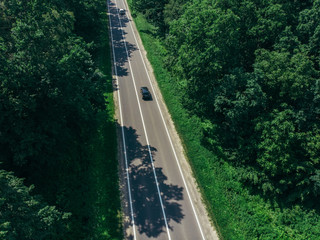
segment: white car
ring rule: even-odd
[[[120,15],[125,15],[125,9],[120,9],[119,12]]]

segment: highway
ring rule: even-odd
[[[200,240],[219,239],[216,232],[209,220],[187,162],[184,157],[181,145],[177,137],[165,107],[146,58],[142,45],[125,0],[107,0],[108,9],[110,34],[114,66],[113,73],[115,81],[114,87],[120,136],[120,144],[119,148],[121,159],[120,167],[125,191],[124,196],[125,239],[139,240],[144,239]],[[142,100],[140,93],[141,86],[147,86],[152,95],[152,100]],[[119,15],[119,9],[126,9],[125,15]]]

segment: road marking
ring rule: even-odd
[[[131,29],[133,33],[135,41],[138,47],[138,48],[143,64],[148,77],[149,82],[151,86],[159,111],[164,125],[166,130],[167,135],[173,151],[175,158],[177,164],[182,178],[184,183],[189,200],[192,207],[193,212],[195,216],[199,229],[201,233],[202,239],[205,240],[205,239],[198,217],[196,213],[195,208],[190,195],[189,190],[186,183],[180,164],[170,136],[167,126],[166,126],[164,118],[157,99],[157,95],[155,93],[149,74],[143,57],[139,47],[138,41],[137,41],[135,33],[133,29],[131,21],[129,21]],[[126,1],[126,6],[128,10],[129,9]],[[127,10],[126,11],[126,15],[128,18],[127,14]]]
[[[135,80],[130,61],[126,42],[124,41],[125,50],[126,50],[127,57],[131,75],[132,75],[132,79],[134,86],[140,114],[146,139],[149,153],[150,160],[152,167],[153,171],[159,198],[165,223],[168,236],[169,240],[171,240],[171,238],[168,225],[163,203],[162,199],[159,185],[157,177],[155,170],[155,166],[154,165],[150,147],[148,136],[145,126],[144,118],[142,112],[140,103],[139,98],[137,92],[137,88],[135,82]],[[120,17],[118,13],[118,15],[122,38],[124,40],[124,37],[123,30]],[[116,8],[118,8],[117,6],[117,2],[116,4]]]
[[[124,149],[124,153],[126,169],[127,181],[129,197],[130,206],[131,216],[131,223],[132,221],[134,240],[138,239],[136,237],[135,223],[134,221],[133,206],[132,201],[130,180],[129,175],[128,162],[127,158],[126,145],[124,131],[123,120],[121,104],[120,90],[118,90],[118,100],[119,104],[120,120],[120,124],[122,135],[123,145]],[[119,86],[118,78],[116,61],[116,57],[114,49],[113,38],[111,22],[109,5],[110,1],[107,5],[108,9],[108,13],[110,27],[111,39],[112,50],[114,58],[113,57],[114,62],[114,66],[116,78],[117,85]]]

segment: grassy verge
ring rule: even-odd
[[[205,200],[208,211],[220,234],[221,238],[228,239],[320,239],[319,216],[315,212],[304,210],[297,206],[292,209],[285,209],[281,208],[274,202],[269,202],[257,195],[250,194],[249,189],[245,188],[238,180],[238,171],[221,158],[221,151],[218,147],[215,152],[211,152],[202,146],[201,125],[203,124],[200,119],[195,116],[191,116],[185,111],[180,102],[179,90],[169,72],[166,71],[163,65],[163,58],[165,55],[165,50],[160,40],[154,37],[156,30],[152,25],[148,23],[142,15],[133,11],[134,20],[139,32],[145,48],[148,53],[148,58],[153,67],[156,78],[170,113],[176,126],[178,132],[182,140],[190,163]],[[132,2],[129,0],[129,6]]]

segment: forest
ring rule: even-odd
[[[117,174],[115,126],[113,118],[112,94],[112,89],[110,84],[111,74],[108,33],[106,28],[107,20],[105,1],[95,0],[66,1],[62,0],[25,1],[21,0],[0,0],[0,240],[81,239],[122,239],[121,223],[118,215],[120,210]]]
[[[180,111],[169,109],[187,148],[187,153],[211,215],[223,239],[320,239],[320,76],[320,0],[290,1],[286,0],[128,0],[135,18],[144,17],[152,27],[140,32],[143,40],[147,35],[155,41],[143,41],[147,49],[149,44],[158,44],[156,51],[147,51],[152,64],[154,56],[162,59],[156,67],[163,66],[159,71],[155,68],[156,76],[165,98],[167,89],[174,91],[170,96],[175,109],[182,105]],[[97,0],[42,0],[0,0],[0,239],[23,240],[58,239],[122,239],[117,172],[115,126],[112,116],[112,89],[108,83],[111,77],[105,1]],[[200,145],[189,146],[191,141],[199,141]]]
[[[199,161],[209,161],[203,157],[198,160],[190,159],[192,165],[208,201],[215,202],[212,187],[208,180],[201,180],[228,166],[232,184],[223,186],[231,209],[236,201],[229,196],[237,196],[239,202],[254,198],[255,203],[246,202],[247,208],[236,209],[239,222],[234,221],[233,225],[243,224],[243,229],[233,227],[233,237],[225,229],[232,220],[216,216],[217,225],[221,228],[221,235],[226,239],[320,239],[319,225],[320,217],[320,73],[320,0],[293,1],[283,0],[239,0],[164,0],[160,1],[138,0],[129,0],[132,11],[141,34],[145,45],[150,38],[159,43],[156,48],[147,48],[149,59],[160,58],[163,68],[155,71],[158,80],[164,89],[174,88],[175,95],[189,119],[194,119],[201,132],[201,146],[215,155],[217,160],[203,173],[204,169],[195,169]],[[198,134],[190,127],[182,135],[188,136]],[[146,19],[150,27],[143,23],[142,18]],[[174,107],[170,110],[173,115],[177,111]],[[185,123],[178,124],[178,129],[184,127]]]

